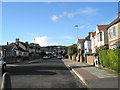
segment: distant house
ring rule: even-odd
[[[83,62],[84,60],[83,53],[84,55],[84,43],[85,39],[78,39],[77,43],[78,51],[80,55],[80,58],[77,59],[81,61],[79,62]]]
[[[91,52],[92,48],[91,50],[91,45],[90,34],[85,38],[84,44],[84,48],[85,52],[84,50],[85,53],[90,52]]]
[[[92,53],[95,53],[95,48],[96,44],[95,39],[96,32],[90,32],[90,36],[91,44]]]
[[[107,39],[108,39],[106,35],[107,35],[107,29],[105,28],[109,25],[97,25],[96,28],[96,40],[97,46],[96,44],[97,47],[104,46],[108,44]]]
[[[109,49],[113,49],[117,48],[120,42],[120,13],[118,18],[117,18],[112,22],[111,22],[107,28],[108,30],[108,39]]]
[[[17,46],[15,45],[1,45],[0,48],[0,57],[16,57],[17,56],[16,49],[17,51]]]
[[[29,49],[28,42],[24,43],[24,42],[19,41],[19,38],[16,38],[16,42],[14,43],[9,44],[12,45],[16,45],[17,49],[16,50],[16,56],[29,56],[29,50],[28,52]]]
[[[31,43],[29,45],[29,56],[35,57],[39,57],[39,56],[41,52],[41,46],[40,48],[39,44]]]
[[[90,31],[89,34],[85,39],[84,44],[84,52],[83,57],[84,55],[84,60],[87,64],[94,65],[94,57],[92,52],[92,48],[91,45],[92,45],[90,37]]]

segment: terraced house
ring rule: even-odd
[[[108,41],[109,49],[114,49],[118,47],[120,42],[120,14],[117,15],[119,15],[118,18],[117,18],[112,22],[111,22],[107,28],[108,30]],[[119,13],[120,13],[120,12],[119,11]]]
[[[89,32],[89,34],[85,39],[78,39],[77,44],[79,52],[81,56],[84,56],[84,59],[79,58],[82,59],[79,61],[84,61],[85,59],[86,63],[90,64],[94,64],[96,63],[97,65],[98,61],[97,59],[96,61],[96,57],[94,57],[95,52],[96,54],[96,49],[103,46],[107,46],[110,49],[115,49],[119,47],[120,47],[120,12],[118,12],[118,17],[109,24],[107,25],[97,25],[96,28],[95,32]],[[89,60],[90,54],[92,58],[90,59]],[[84,40],[84,43],[83,41]],[[84,53],[81,53],[82,52]]]

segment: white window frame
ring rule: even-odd
[[[111,39],[115,37],[116,37],[115,26],[112,26],[110,29],[110,37]]]

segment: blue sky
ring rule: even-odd
[[[15,38],[20,38],[21,41],[26,42],[24,41],[33,42],[35,38],[35,42],[40,44],[41,46],[54,45],[70,45],[76,43],[77,39],[77,37],[76,28],[73,27],[75,26],[73,25],[78,24],[79,38],[85,38],[88,34],[88,32],[95,31],[96,27],[96,25],[103,24],[108,24],[112,21],[117,17],[118,9],[118,3],[116,2],[70,2],[43,2],[3,2],[2,5],[2,44],[4,44],[8,41],[9,42],[14,42],[15,40]]]

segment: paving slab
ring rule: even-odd
[[[63,59],[63,61],[66,65],[70,67],[73,72],[78,76],[81,81],[83,81],[84,85],[85,83],[87,87],[90,88],[118,88],[119,84],[118,86],[118,75],[116,74],[111,73],[105,70],[100,69],[96,67],[83,63],[79,62],[66,59]]]

